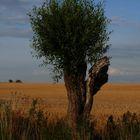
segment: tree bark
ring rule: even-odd
[[[108,75],[107,73],[109,65],[109,58],[107,57],[103,57],[103,58],[99,60],[93,65],[89,71],[87,80],[85,82],[86,70],[86,65],[82,65],[84,66],[79,68],[84,70],[81,71],[80,69],[80,73],[76,74],[69,74],[69,73],[65,71],[64,74],[64,79],[67,92],[68,100],[67,118],[68,120],[69,125],[74,129],[77,129],[78,127],[79,122],[83,120],[84,119],[88,119],[92,108],[93,100],[93,96],[100,90],[101,86],[105,84],[108,80]]]
[[[72,140],[80,140],[79,136],[79,132],[78,129],[80,125],[79,126],[81,119],[82,121],[83,116],[84,102],[85,102],[83,98],[84,97],[85,97],[83,93],[83,89],[86,89],[81,87],[85,86],[86,85],[82,82],[83,80],[83,78],[79,76],[75,75],[70,75],[66,73],[65,73],[64,77],[66,89],[67,91],[68,102],[67,115],[68,124],[71,129],[72,127]]]
[[[90,114],[92,108],[93,102],[93,97],[100,89],[108,80],[108,76],[107,72],[110,64],[109,59],[108,57],[104,57],[100,59],[90,68],[88,75],[88,77],[86,81],[86,100],[83,113],[84,118],[88,118]]]
[[[82,116],[83,116],[83,112],[85,101],[86,94],[85,87],[85,82],[86,72],[87,66],[85,62],[81,67],[78,68],[83,69],[77,74],[69,74],[68,72],[64,72],[64,76],[65,86],[67,91],[68,103],[67,116],[68,122],[70,126],[70,127],[75,128],[77,128],[80,120],[81,120]]]

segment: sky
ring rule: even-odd
[[[10,79],[15,80],[19,79],[25,82],[53,82],[51,77],[52,75],[51,70],[46,67],[39,67],[42,61],[37,59],[32,57],[31,53],[32,49],[30,48],[32,36],[32,31],[29,20],[27,14],[32,9],[33,5],[39,6],[44,0],[0,0],[0,82],[6,82]],[[109,70],[109,83],[135,83],[140,82],[140,0],[106,0],[105,5],[105,13],[108,18],[111,19],[111,23],[109,26],[109,30],[114,32],[110,36],[110,41],[107,43],[111,44],[108,54],[111,58],[111,64]]]

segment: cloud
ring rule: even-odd
[[[133,27],[140,28],[140,21],[132,20],[131,18],[131,20],[124,17],[118,16],[113,16],[110,18],[112,22],[110,23],[113,25],[120,26],[129,27]]]
[[[1,25],[6,26],[4,25],[8,26],[11,25],[9,26],[14,25],[20,24],[19,25],[27,24],[29,21],[28,17],[27,16],[27,15],[22,14],[24,15],[20,14],[16,14],[16,17],[15,15],[11,16],[13,15],[6,16],[2,15],[3,16],[0,16]]]
[[[117,68],[111,67],[110,66],[108,73],[110,76],[117,76],[126,75],[128,73],[125,71]]]
[[[121,68],[109,67],[108,74],[111,76],[140,76],[140,71],[137,67],[137,69],[130,68],[126,67],[128,68],[123,68],[119,69]]]
[[[120,24],[124,23],[125,19],[124,21],[124,18],[117,16],[113,16],[110,18],[112,22],[111,23],[115,25],[122,25]]]
[[[35,76],[45,76],[50,74],[47,70],[37,69],[35,69],[32,74]]]
[[[21,6],[21,7],[26,5],[26,6],[34,2],[36,3],[40,1],[41,0],[29,0],[31,1],[27,0],[1,0],[1,6],[10,7],[12,7]]]
[[[8,27],[6,28],[0,29],[0,37],[10,37],[25,38],[31,38],[32,36],[32,31],[31,30],[27,28],[28,29],[24,28],[26,29],[22,28],[12,27]]]
[[[33,5],[40,5],[38,4],[42,2],[39,0],[6,0],[1,0],[0,5],[0,37],[13,37],[30,38],[32,36],[31,27],[30,29],[29,20],[27,14],[31,9],[32,9]]]

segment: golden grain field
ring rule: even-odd
[[[94,98],[94,103],[92,111],[92,114],[96,116],[97,117],[105,118],[109,115],[112,114],[118,117],[119,116],[123,114],[124,112],[128,111],[140,113],[140,84],[106,84],[97,94]],[[31,99],[33,98],[37,98],[41,99],[40,103],[48,112],[53,113],[59,115],[64,115],[66,114],[67,104],[67,99],[66,90],[64,86],[64,84],[49,84],[45,83],[41,84],[23,83],[0,83],[0,99],[3,100],[8,99],[12,97],[12,94],[17,93],[18,96],[23,97],[27,97]],[[25,103],[21,106],[25,107]]]

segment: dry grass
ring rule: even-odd
[[[112,114],[116,116],[117,117],[121,115],[128,110],[132,112],[136,112],[140,113],[140,84],[106,84],[94,98],[94,106],[92,110],[92,114],[99,118],[101,117],[102,119],[108,117],[108,115]],[[0,99],[7,99],[11,98],[11,93],[19,93],[18,96],[28,97],[35,98],[39,98],[43,108],[47,108],[48,112],[56,114],[62,116],[60,115],[65,115],[67,106],[67,97],[65,88],[63,84],[40,84],[18,83],[0,83]],[[25,101],[26,107],[27,105]]]

